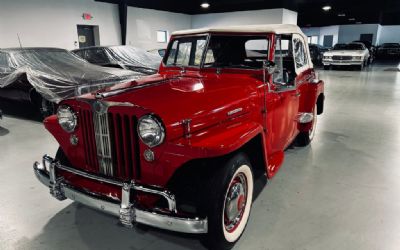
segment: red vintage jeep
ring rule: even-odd
[[[206,241],[211,249],[229,249],[241,236],[248,220],[253,199],[254,180],[258,173],[262,173],[261,178],[272,178],[283,163],[285,149],[291,145],[305,146],[313,139],[317,116],[323,112],[324,95],[323,82],[318,79],[314,71],[305,37],[296,25],[263,25],[192,30],[173,33],[158,73],[134,82],[117,85],[94,93],[63,101],[58,108],[57,115],[48,117],[44,122],[46,129],[59,141],[60,147],[55,158],[44,156],[42,163],[34,163],[34,171],[38,179],[49,188],[51,195],[60,200],[68,198],[119,217],[122,224],[128,226],[140,223],[173,231],[205,235]]]

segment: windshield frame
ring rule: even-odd
[[[182,35],[172,37],[166,50],[165,56],[162,61],[163,67],[168,70],[173,70],[177,69],[184,70],[209,70],[222,69],[226,70],[233,69],[231,70],[259,71],[263,68],[255,68],[233,67],[235,66],[227,67],[204,67],[205,59],[206,61],[206,56],[212,36],[239,36],[243,37],[246,36],[253,37],[257,36],[265,38],[268,42],[268,53],[265,57],[265,60],[270,60],[271,53],[271,49],[272,49],[271,45],[273,41],[272,37],[273,33],[267,32],[264,33],[258,32],[240,33],[232,32],[210,32],[204,33]],[[166,64],[171,48],[172,50],[173,42],[177,39],[186,38],[190,38],[192,37],[206,37],[206,43],[205,48],[202,54],[202,58],[199,66],[195,66],[191,65],[190,66],[168,65]]]

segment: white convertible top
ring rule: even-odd
[[[215,27],[195,29],[185,30],[173,32],[172,35],[178,35],[195,34],[204,33],[217,32],[250,33],[266,33],[287,34],[296,33],[302,35],[304,38],[305,36],[301,30],[297,25],[289,24],[270,24],[266,25],[249,25],[235,26]]]

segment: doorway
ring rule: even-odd
[[[333,47],[333,35],[325,35],[323,41],[323,45],[324,47],[329,48]]]
[[[373,38],[373,34],[360,34],[360,41],[367,41],[371,43],[372,45]]]
[[[100,45],[99,40],[99,27],[97,26],[83,25],[77,25],[78,36],[79,48],[83,48],[92,46],[96,46]]]

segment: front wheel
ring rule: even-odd
[[[324,65],[324,70],[329,70],[330,68],[330,66],[328,65]]]
[[[304,147],[310,144],[313,139],[315,135],[316,128],[317,122],[317,105],[315,105],[313,112],[313,119],[311,128],[307,131],[303,132],[300,132],[297,136],[295,140],[295,145],[297,146]]]
[[[251,165],[245,154],[239,153],[226,162],[223,167],[219,169],[215,175],[211,178],[211,183],[207,186],[211,188],[203,201],[206,206],[208,221],[208,232],[206,236],[206,244],[210,249],[221,250],[231,249],[241,236],[244,231],[249,218],[251,208],[253,199],[253,185],[254,183]]]

